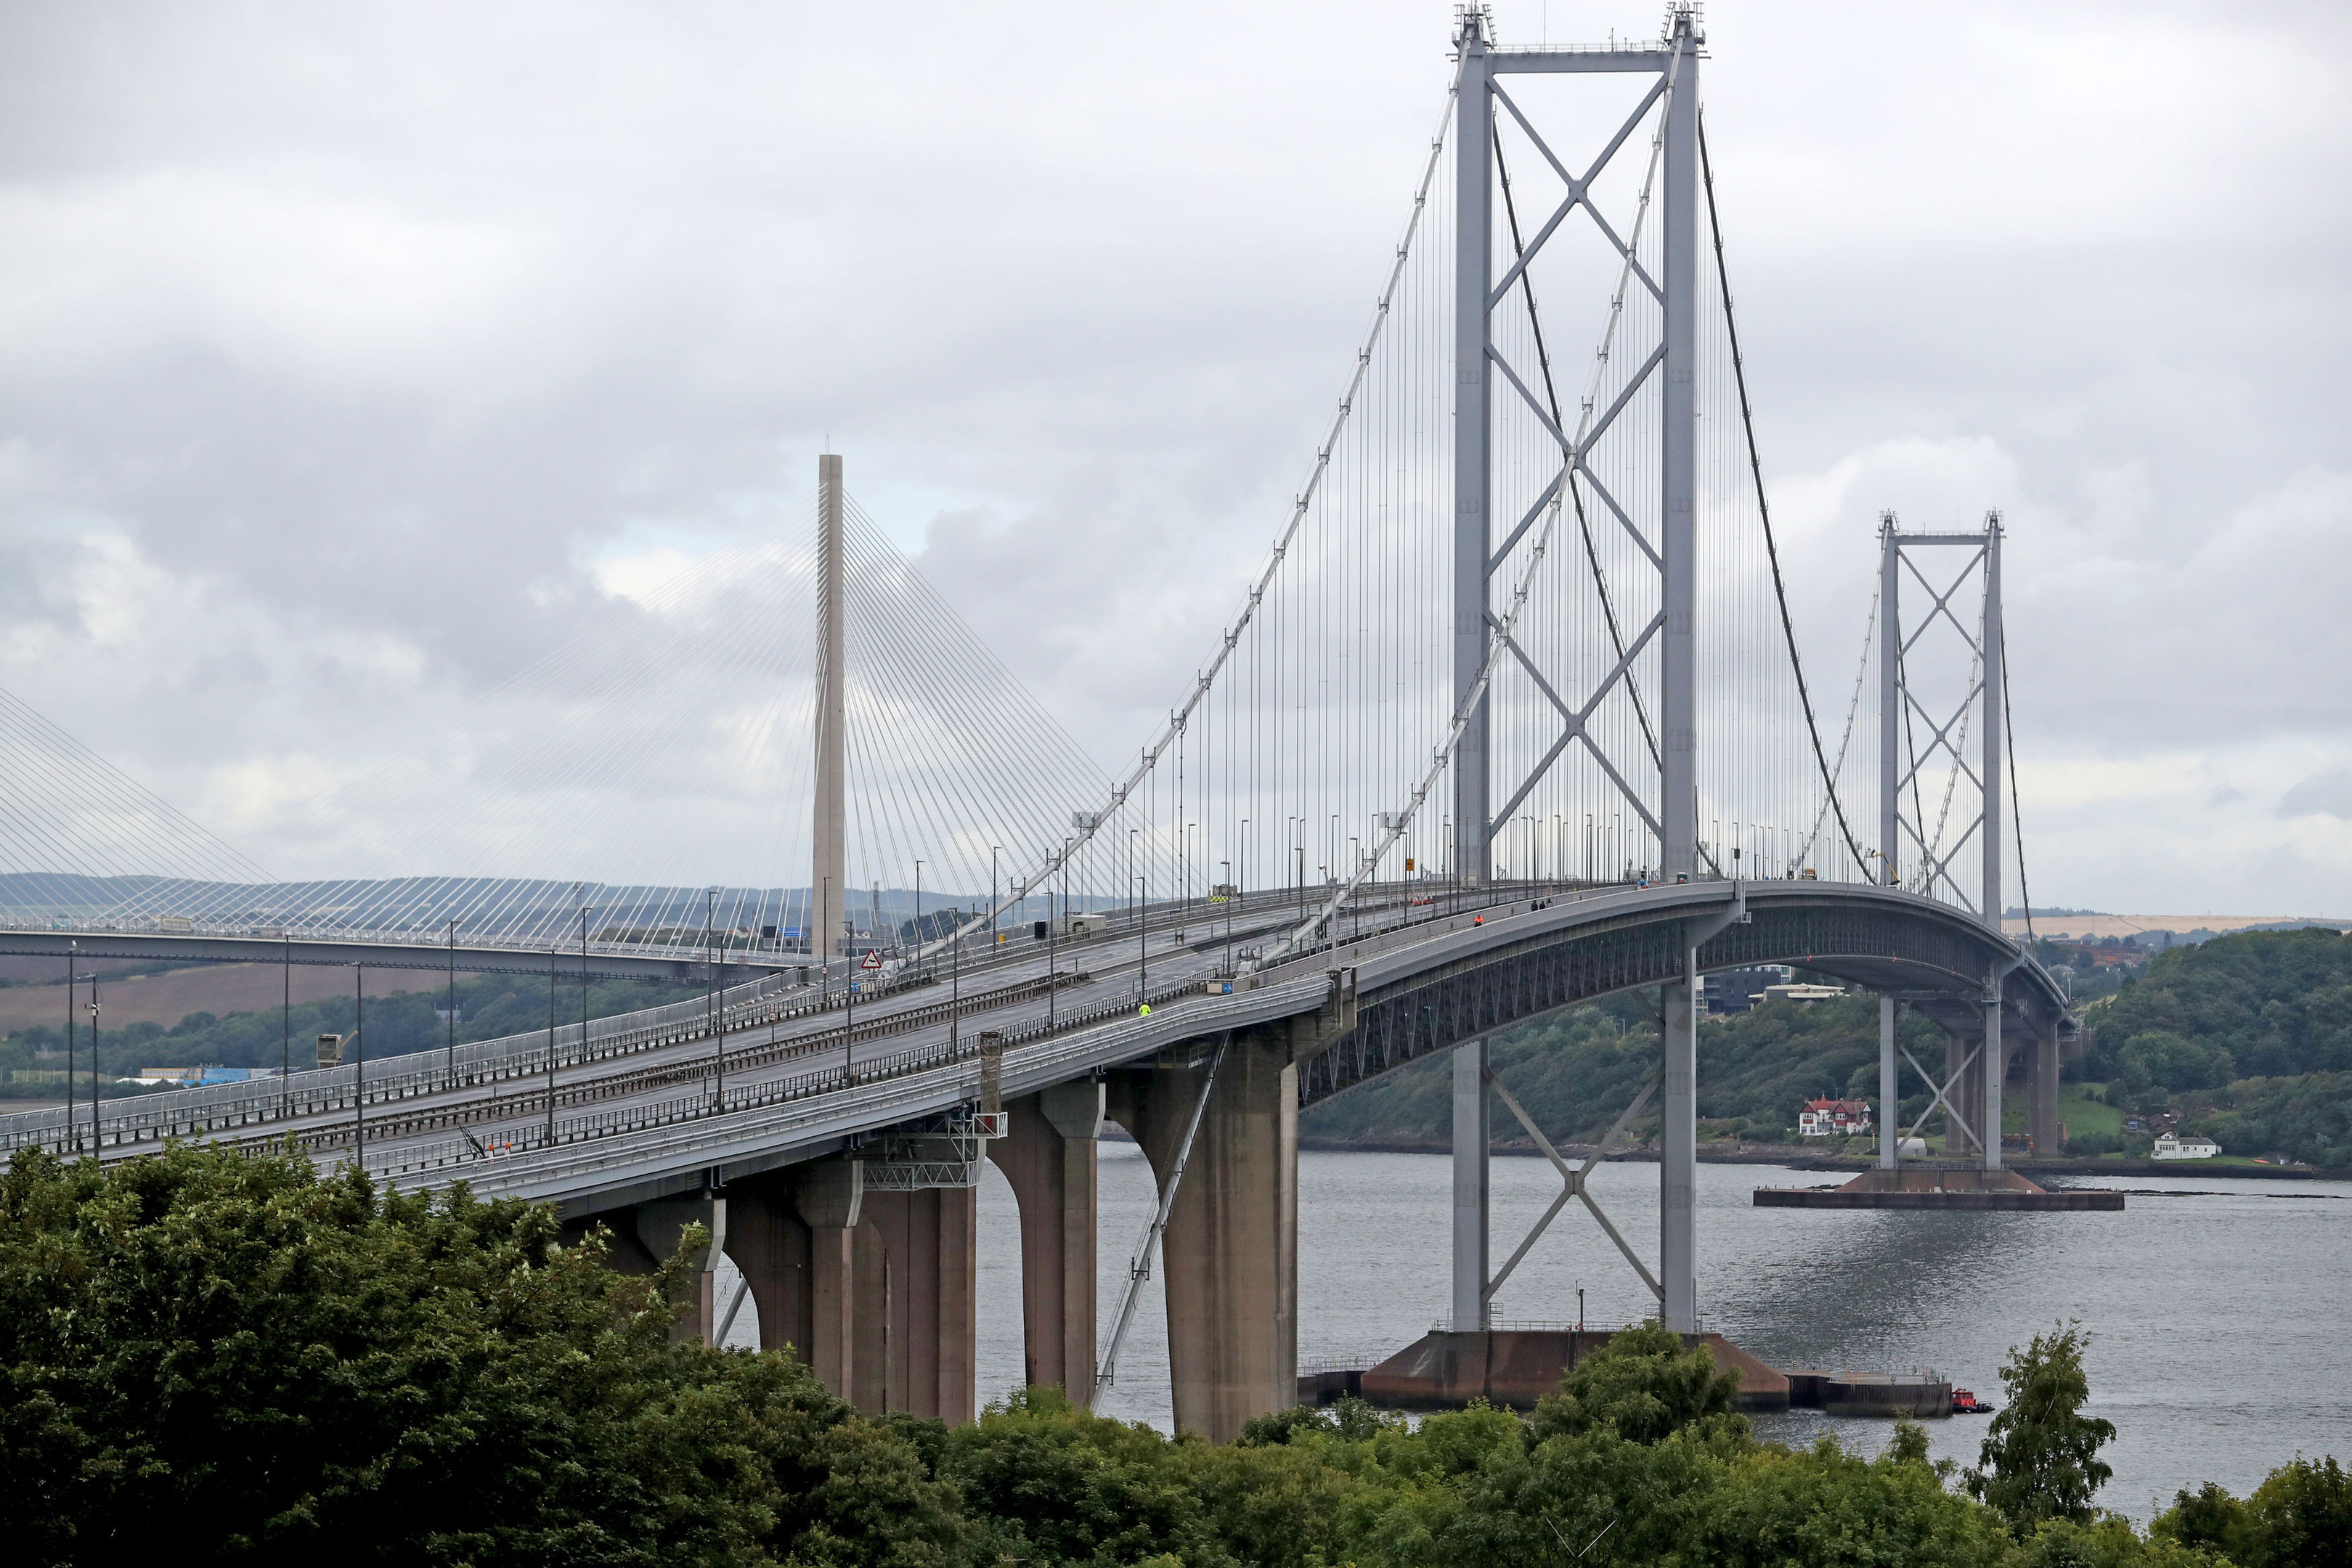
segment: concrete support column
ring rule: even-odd
[[[807,1359],[822,1384],[837,1396],[854,1399],[856,1351],[857,1264],[856,1242],[863,1209],[862,1163],[852,1161],[829,1161],[799,1168],[796,1207],[810,1234],[808,1287],[810,1322]]]
[[[724,1250],[744,1275],[757,1315],[761,1350],[781,1352],[789,1349],[803,1362],[811,1361],[812,1304],[810,1287],[812,1230],[794,1207],[793,1173],[781,1170],[731,1183],[728,1188],[729,1223]]]
[[[851,1355],[850,1400],[863,1415],[879,1415],[891,1408],[891,1375],[895,1343],[892,1330],[893,1284],[885,1239],[872,1214],[877,1195],[868,1193],[859,1222],[850,1232],[851,1288],[850,1312]]]
[[[1971,1142],[1972,1135],[1952,1113],[1957,1109],[1972,1123],[1976,1120],[1979,1097],[1972,1093],[1974,1067],[1962,1071],[1971,1051],[1969,1041],[1960,1035],[1948,1035],[1944,1073],[1946,1081],[1945,1155],[1953,1159],[1976,1152],[1978,1145]]]
[[[2032,1055],[2030,1104],[2030,1129],[2034,1155],[2047,1156],[2063,1153],[2058,1128],[2057,1107],[2060,1085],[2060,1046],[2057,1015],[2045,1012],[2040,1019]]]
[[[1490,1060],[1488,1042],[1483,1039],[1458,1046],[1453,1051],[1452,1104],[1453,1194],[1451,1323],[1455,1333],[1486,1329],[1488,1314],[1485,1293],[1490,1275],[1490,1141],[1489,1103],[1485,1079]]]
[[[1900,1111],[1898,1056],[1895,1042],[1896,1003],[1891,996],[1882,995],[1879,1001],[1879,1020],[1880,1106],[1877,1119],[1879,1130],[1879,1167],[1889,1171],[1897,1167]]]
[[[1286,1033],[1269,1030],[1238,1036],[1224,1053],[1162,1241],[1175,1424],[1219,1443],[1233,1440],[1249,1418],[1289,1406],[1297,1401],[1297,1073]],[[1113,1087],[1108,1112],[1134,1134],[1164,1184],[1208,1068],[1205,1057],[1194,1067],[1164,1069],[1126,1079]]]
[[[1024,1378],[1031,1386],[1059,1386],[1073,1403],[1087,1408],[1093,1398],[1097,1333],[1097,1140],[1103,1117],[1104,1092],[1101,1082],[1087,1078],[1055,1086],[1008,1104],[1008,1135],[990,1145],[990,1157],[1005,1175],[1019,1205],[1024,1289]]]
[[[1697,978],[1695,949],[1685,949],[1684,978],[1663,987],[1663,1015],[1660,1250],[1660,1282],[1664,1289],[1662,1327],[1686,1334],[1699,1332],[1696,1281],[1696,1041]]]
[[[974,1192],[969,1187],[866,1194],[855,1255],[858,1278],[856,1400],[862,1409],[899,1411],[961,1425],[974,1415]]]
[[[1984,1141],[1983,1168],[1990,1172],[2002,1169],[2001,1125],[2002,1120],[2002,1096],[2008,1060],[2002,1039],[2001,971],[1996,968],[1989,978],[1987,997],[1983,1006],[1984,1049],[1981,1061],[1983,1072],[1979,1130]]]
[[[666,1262],[679,1252],[688,1226],[701,1225],[705,1239],[688,1261],[691,1270],[681,1298],[688,1310],[671,1330],[674,1340],[694,1339],[707,1345],[713,1341],[717,1312],[714,1260],[726,1243],[728,1225],[728,1199],[716,1194],[707,1193],[637,1205],[634,1223],[639,1241],[656,1260]]]

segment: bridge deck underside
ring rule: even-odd
[[[1682,959],[1682,920],[1633,918],[1558,934],[1492,950],[1360,995],[1358,1028],[1300,1067],[1299,1092],[1302,1107],[1480,1036],[1554,1010],[1677,977]],[[1886,908],[1754,907],[1748,922],[1729,926],[1701,946],[1699,967],[1710,970],[1770,964],[1797,964],[1879,990],[1921,995],[1923,1009],[1950,1029],[1980,1017],[1979,1003],[1993,949],[1951,925]],[[2020,1037],[2034,1037],[2049,1014],[2012,991],[2004,1028]]]

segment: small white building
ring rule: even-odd
[[[2184,1137],[2167,1132],[2155,1139],[2152,1153],[2153,1157],[2159,1160],[2205,1159],[2214,1157],[2221,1152],[2221,1145],[2210,1139],[2200,1136]]]
[[[1807,1006],[1845,995],[1845,988],[1809,983],[1790,983],[1765,987],[1763,993],[1766,1001],[1787,1001]]]

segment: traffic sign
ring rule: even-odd
[[[877,952],[870,949],[861,960],[860,967],[869,970],[876,970],[881,967],[882,964]]]

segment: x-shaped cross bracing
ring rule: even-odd
[[[1665,623],[1663,610],[1650,619],[1581,708],[1571,710],[1514,637],[1490,614],[1488,619],[1498,639],[1563,717],[1566,727],[1507,803],[1489,819],[1488,836],[1490,843],[1518,805],[1538,785],[1559,754],[1574,740],[1580,739],[1616,788],[1654,833],[1661,833],[1660,822],[1592,737],[1588,727],[1591,716],[1615,686],[1627,676],[1635,660]]]
[[[1936,1107],[1940,1104],[1970,1143],[1981,1149],[1985,1145],[1969,1122],[1948,1096],[1981,1052],[1981,1043],[1973,1045],[1949,1080],[1940,1084],[1911,1054],[1906,1047],[1898,1046],[1906,1061],[1910,1062],[1914,1070],[1930,1087],[1932,1099],[1905,1136],[1916,1136]]]
[[[1569,193],[1517,258],[1486,300],[1489,311],[1502,302],[1527,267],[1571,211],[1581,205],[1608,242],[1656,298],[1664,302],[1664,290],[1641,266],[1633,250],[1589,199],[1589,188],[1667,89],[1667,78],[1661,76],[1580,179],[1568,171],[1497,80],[1490,81],[1490,90],[1520,127],[1534,146],[1567,186]]]
[[[1572,1169],[1491,1069],[1481,1070],[1484,1082],[1504,1103],[1560,1175],[1564,1187],[1501,1269],[1481,1287],[1481,1307],[1488,1303],[1571,1197],[1580,1199],[1657,1300],[1664,1301],[1663,1287],[1588,1191],[1585,1178],[1612,1152],[1631,1121],[1647,1103],[1661,1083],[1661,1075],[1654,1071],[1591,1156],[1580,1167]]]

